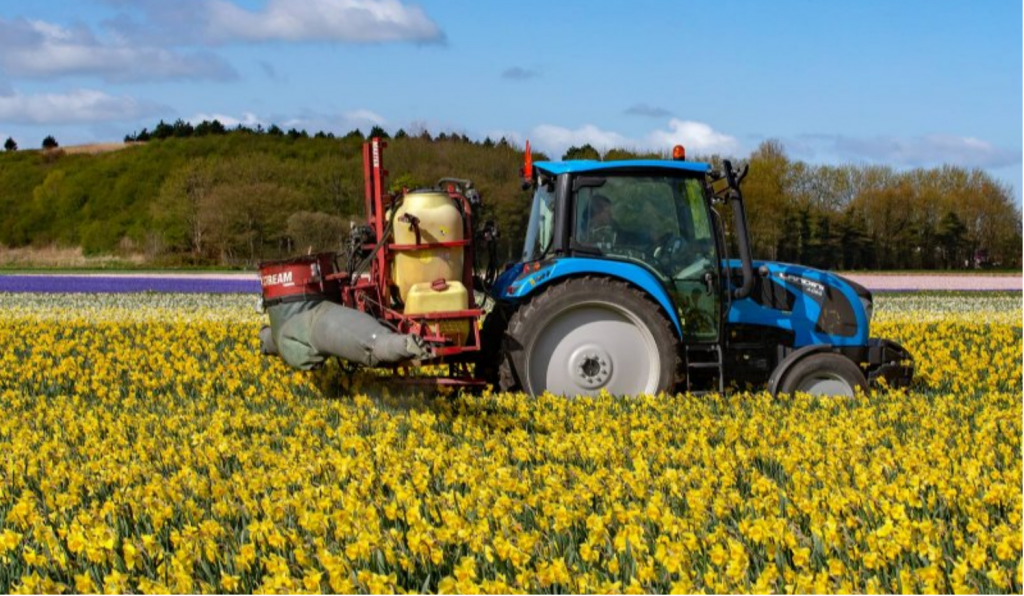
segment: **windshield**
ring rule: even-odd
[[[542,258],[549,250],[553,239],[554,223],[554,187],[542,184],[536,188],[524,247],[523,258],[524,263]]]

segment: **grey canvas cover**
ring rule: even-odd
[[[303,370],[309,370],[321,364],[330,356],[336,356],[354,363],[373,366],[429,357],[430,350],[419,336],[396,333],[366,313],[328,301],[280,303],[269,308],[270,326],[260,331],[264,354],[278,354],[292,367]]]

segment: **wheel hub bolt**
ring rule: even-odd
[[[608,380],[609,374],[609,368],[607,359],[593,354],[583,356],[576,368],[580,378],[583,384],[591,388],[595,388],[602,385]]]

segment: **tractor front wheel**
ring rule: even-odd
[[[509,321],[503,346],[510,375],[503,375],[503,384],[515,385],[536,396],[546,391],[567,396],[594,395],[603,390],[619,395],[653,394],[673,390],[680,380],[681,362],[675,330],[656,304],[641,291],[623,282],[605,278],[584,277],[570,279],[548,288],[514,313]]]
[[[843,355],[832,353],[815,353],[800,359],[787,371],[779,384],[778,393],[793,393],[802,392],[818,396],[838,396],[850,398],[855,397],[857,388],[864,392],[868,392],[868,384],[864,375],[855,363]]]

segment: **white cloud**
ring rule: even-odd
[[[170,50],[123,42],[119,40],[109,41],[100,40],[88,29],[82,26],[66,27],[42,21],[21,19],[7,20],[0,18],[0,66],[10,75],[33,77],[52,77],[68,75],[83,75],[98,76],[109,81],[130,81],[169,78],[234,78],[236,72],[220,58],[204,52],[185,54]]]
[[[589,144],[600,151],[604,151],[614,147],[622,147],[635,144],[621,134],[602,130],[590,124],[575,130],[557,126],[544,124],[534,128],[529,137],[532,143],[538,148],[560,156],[567,149],[572,146],[581,146]]]
[[[217,120],[227,128],[234,128],[240,125],[250,128],[254,128],[257,126],[266,126],[266,122],[261,119],[251,112],[245,112],[240,118],[221,114],[214,114],[200,113],[186,120],[191,124],[195,125],[205,121],[212,121]]]
[[[606,131],[589,124],[576,130],[547,124],[534,128],[530,135],[531,142],[539,149],[558,159],[569,147],[589,144],[602,152],[615,148],[661,151],[669,152],[674,145],[681,144],[685,146],[688,152],[705,154],[716,153],[735,154],[740,148],[739,142],[733,137],[717,131],[705,123],[670,119],[667,129],[653,130],[642,138],[636,139],[611,131]]]
[[[226,0],[209,0],[206,6],[205,24],[208,37],[215,41],[334,41],[367,43],[401,41],[428,42],[444,42],[444,33],[419,7],[404,4],[396,0],[269,0],[264,10],[252,12]]]
[[[383,126],[387,123],[386,119],[379,115],[367,109],[359,109],[342,114],[342,122],[343,126],[358,128],[364,127]]]
[[[1020,164],[1022,152],[999,147],[977,138],[942,134],[931,134],[910,138],[888,137],[869,137],[863,138],[840,135],[808,135],[800,138],[799,146],[813,153],[820,152],[830,153],[841,158],[864,160],[898,166],[923,167],[945,164],[952,164],[968,167],[994,168]]]
[[[365,135],[374,125],[385,126],[388,121],[382,116],[367,109],[358,109],[338,114],[327,114],[309,111],[296,115],[279,114],[261,115],[251,112],[244,112],[241,116],[218,113],[198,113],[187,120],[194,125],[204,121],[218,120],[227,128],[233,128],[240,124],[249,128],[260,126],[267,128],[274,124],[286,130],[290,128],[304,129],[310,132],[324,131],[344,134],[356,128],[360,128]]]
[[[646,141],[646,148],[669,150],[675,145],[682,144],[689,153],[709,154],[718,153],[731,154],[735,153],[740,149],[740,145],[736,138],[717,131],[707,124],[694,121],[685,121],[674,118],[670,120],[668,130],[655,130],[648,135]]]
[[[151,102],[137,100],[129,97],[115,97],[96,90],[78,89],[65,94],[48,94],[26,95],[16,92],[8,96],[0,97],[0,120],[28,124],[55,124],[88,123],[108,121],[128,121],[166,111],[167,108]]]

